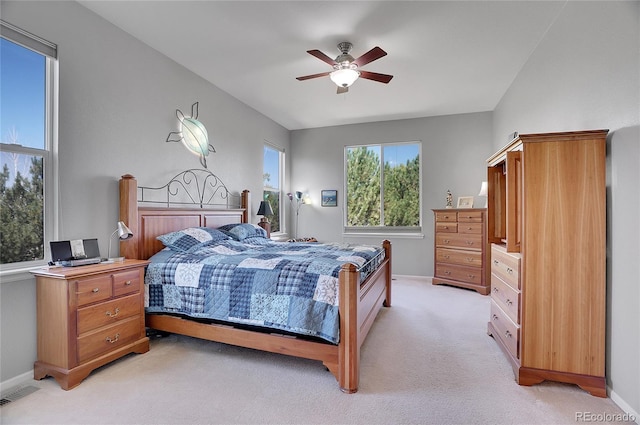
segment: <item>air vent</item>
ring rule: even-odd
[[[10,390],[7,394],[3,395],[0,401],[0,407],[24,397],[35,392],[41,388],[33,386],[25,386],[27,387],[18,388]]]

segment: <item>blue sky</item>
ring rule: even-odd
[[[45,92],[46,60],[44,56],[2,38],[0,43],[0,141],[7,144],[16,143],[26,147],[45,149]],[[19,170],[23,175],[28,174],[30,163],[28,155],[20,155],[17,165]],[[2,152],[1,166],[8,163],[12,181],[14,174],[14,162],[10,153]]]

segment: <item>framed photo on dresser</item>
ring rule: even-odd
[[[474,198],[473,196],[467,196],[463,197],[459,197],[457,203],[457,208],[473,208],[473,204]]]

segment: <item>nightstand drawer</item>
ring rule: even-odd
[[[76,290],[76,295],[77,305],[80,306],[108,299],[112,296],[112,285],[111,276],[107,274],[97,276],[83,279],[77,281]]]
[[[121,272],[113,274],[113,288],[114,296],[118,296],[131,293],[135,293],[140,291],[140,270],[133,270],[131,271]]]
[[[496,330],[499,337],[503,344],[515,358],[519,358],[519,326],[512,322],[508,317],[492,299],[491,304],[491,322]]]
[[[97,331],[86,334],[78,339],[78,360],[81,363],[105,353],[108,353],[121,346],[140,338],[141,334],[140,321],[140,316],[138,315],[119,322],[113,326],[101,328]]]
[[[441,248],[436,248],[436,262],[441,263],[446,263],[467,266],[482,267],[482,251],[471,251],[451,249]]]
[[[463,281],[480,285],[482,282],[482,268],[459,266],[448,264],[436,263],[435,272],[435,277]]]
[[[92,330],[121,320],[134,315],[141,313],[141,303],[139,294],[135,294],[129,296],[91,306],[78,309],[77,333],[79,335]]]

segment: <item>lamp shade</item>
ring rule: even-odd
[[[119,221],[117,224],[117,229],[116,231],[118,235],[119,239],[124,240],[131,238],[133,235],[132,231],[127,227],[123,221]]]
[[[260,204],[259,209],[257,213],[259,215],[267,216],[268,215],[273,215],[273,211],[271,206],[269,202],[267,201],[261,201]]]
[[[330,78],[337,86],[342,87],[348,87],[352,85],[356,81],[360,74],[359,72],[353,69],[347,69],[339,69],[334,71],[330,73]]]
[[[487,196],[488,194],[488,183],[485,181],[483,181],[481,185],[481,188],[479,193],[478,196]]]

